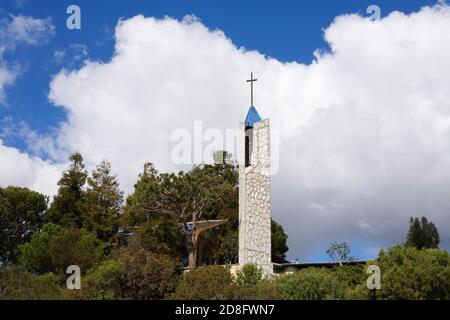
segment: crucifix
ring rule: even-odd
[[[251,72],[251,77],[248,81],[247,79],[246,82],[250,82],[251,86],[251,106],[253,106],[253,82],[257,81],[259,79],[254,79],[253,76],[253,72]]]

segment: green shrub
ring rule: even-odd
[[[400,246],[394,246],[385,251],[381,250],[378,258],[374,263],[380,267],[381,271],[381,289],[377,294],[377,298],[382,299],[450,299],[450,255],[446,250],[430,249],[425,249],[419,250],[412,247]]]
[[[7,270],[5,267],[0,270],[0,300],[52,300],[63,299],[63,288],[59,283],[59,279],[56,275],[49,273],[42,275],[35,275],[25,270],[18,268],[14,268]]]
[[[122,248],[118,256],[118,261],[123,264],[124,272],[120,280],[120,296],[126,299],[148,300],[153,299],[163,299],[175,290],[178,281],[180,270],[180,264],[174,259],[165,255],[157,254],[146,251],[142,248]]]
[[[249,287],[239,287],[235,295],[236,299],[247,300],[275,300],[279,299],[277,294],[276,279],[274,278],[264,278],[258,282],[255,286]]]
[[[73,299],[105,300],[118,299],[122,298],[122,291],[120,285],[125,272],[123,264],[117,260],[105,260],[97,268],[90,270],[88,274],[82,278],[82,283],[81,290],[67,290],[67,294],[68,298]]]
[[[226,267],[220,266],[208,266],[206,267],[201,267],[185,272],[181,278],[180,282],[174,294],[170,295],[172,299],[181,300],[185,299],[188,300],[216,300],[233,299],[236,289],[230,272]]]
[[[68,292],[68,296],[72,299],[83,299],[94,300],[117,299],[152,300],[163,299],[175,290],[179,275],[179,265],[176,260],[167,256],[153,253],[146,251],[142,248],[125,247],[114,253],[111,259],[104,261],[99,265],[89,271],[87,275],[82,278],[82,291],[75,290]]]
[[[247,288],[256,286],[261,280],[262,278],[262,270],[258,268],[255,264],[250,263],[243,266],[242,269],[237,271],[236,276],[236,282],[240,287]]]
[[[308,268],[292,274],[282,275],[276,280],[278,299],[289,300],[313,300],[336,299],[340,297],[342,293],[341,285],[338,283],[337,278],[333,271],[328,269]]]

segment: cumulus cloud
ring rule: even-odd
[[[396,11],[374,23],[358,15],[344,15],[336,18],[325,31],[325,39],[331,48],[331,52],[316,52],[315,59],[311,64],[283,63],[255,51],[238,48],[220,30],[210,30],[192,16],[180,21],[168,18],[160,20],[138,16],[120,21],[116,28],[115,52],[109,62],[87,61],[80,69],[60,71],[51,82],[49,98],[56,105],[67,111],[67,118],[50,142],[48,138],[43,145],[52,145],[50,158],[61,162],[70,151],[81,151],[90,168],[105,157],[111,161],[125,191],[130,192],[144,161],[153,161],[160,170],[177,170],[171,159],[171,134],[178,128],[193,130],[194,120],[202,120],[203,128],[234,129],[245,116],[248,107],[249,93],[244,81],[252,70],[259,79],[255,89],[255,105],[263,117],[270,117],[272,127],[280,130],[280,172],[272,178],[272,208],[274,217],[283,224],[289,236],[290,256],[303,258],[314,250],[325,249],[332,240],[364,243],[370,250],[402,241],[406,232],[409,215],[426,215],[438,225],[446,247],[450,245],[450,198],[448,194],[450,178],[450,62],[450,6],[439,4],[408,15]]]
[[[0,186],[6,186],[10,185],[19,186],[26,186],[34,190],[38,190],[48,195],[51,194],[55,194],[57,187],[55,183],[57,181],[62,170],[62,166],[41,159],[37,157],[33,157],[23,152],[18,151],[16,148],[6,146],[0,138],[0,172],[1,182]]]

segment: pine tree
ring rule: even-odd
[[[69,157],[70,165],[68,170],[64,171],[62,176],[58,183],[59,189],[47,213],[47,221],[59,225],[66,227],[76,227],[81,228],[83,224],[83,218],[85,194],[83,187],[86,183],[87,173],[84,168],[83,159],[80,153],[74,153]]]
[[[420,220],[418,217],[412,218],[411,216],[409,230],[407,236],[406,245],[414,247],[418,249],[431,248],[438,248],[440,241],[440,237],[437,229],[435,225],[430,221],[430,222],[423,216]]]
[[[123,223],[128,227],[135,227],[145,222],[151,221],[158,217],[158,213],[148,211],[145,209],[154,205],[156,195],[159,193],[159,184],[160,180],[158,171],[154,167],[152,163],[145,163],[143,172],[139,174],[139,178],[134,187],[134,192],[127,198],[124,210]]]
[[[111,166],[109,162],[104,160],[92,171],[92,175],[87,179],[86,204],[86,212],[84,225],[87,229],[96,233],[98,238],[104,241],[110,241],[116,233],[119,226],[119,220],[122,208],[123,198],[123,193],[119,187],[119,183],[116,176],[111,174]]]

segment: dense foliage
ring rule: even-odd
[[[319,299],[450,299],[450,256],[447,251],[438,249],[439,235],[435,226],[425,218],[411,219],[410,228],[405,245],[394,246],[385,251],[381,250],[377,259],[365,265],[361,264],[348,265],[350,248],[347,243],[333,243],[328,252],[338,263],[328,268],[308,268],[288,274],[267,277],[254,265],[247,265],[233,275],[228,265],[237,263],[238,247],[238,177],[236,166],[229,161],[229,154],[222,152],[215,156],[220,159],[216,164],[196,166],[191,171],[167,174],[158,172],[151,163],[146,164],[134,187],[134,191],[123,204],[123,194],[108,162],[103,160],[90,174],[85,169],[82,156],[76,152],[69,159],[71,163],[58,182],[58,191],[48,208],[48,197],[25,188],[9,187],[0,189],[0,299]],[[280,260],[285,258],[287,250],[287,237],[281,225],[272,220],[272,256]],[[80,291],[66,289],[67,269],[70,265],[80,266],[82,279]],[[368,265],[378,265],[382,273],[381,290],[369,290],[366,285]],[[196,224],[201,220],[222,220],[226,223],[196,236]],[[189,256],[190,271],[182,268],[187,264]]]
[[[183,275],[174,294],[170,295],[172,299],[190,300],[219,300],[232,299],[235,294],[235,287],[231,273],[226,267],[220,266],[210,266],[208,267],[200,267],[185,273]]]
[[[71,291],[71,298],[88,299],[136,299],[141,300],[158,299],[162,299],[174,291],[180,274],[180,266],[176,261],[170,257],[149,252],[142,248],[133,248],[125,249],[123,248],[114,253],[114,255],[101,263],[98,267],[90,270],[84,279],[84,285],[81,291]]]
[[[58,300],[64,298],[64,290],[59,281],[58,277],[51,273],[39,275],[34,274],[19,267],[15,267],[8,270],[5,268],[0,268],[0,300],[50,300]]]
[[[7,264],[11,262],[15,262],[18,253],[17,250],[18,245],[25,243],[31,239],[32,235],[42,227],[44,220],[44,213],[47,208],[47,198],[43,195],[29,190],[25,188],[9,187],[5,188],[0,188],[0,263]]]
[[[450,299],[450,255],[446,250],[430,249],[417,250],[411,247],[400,246],[390,247],[387,251],[381,251],[377,260],[377,262],[383,272],[381,289],[377,295],[380,299]]]

